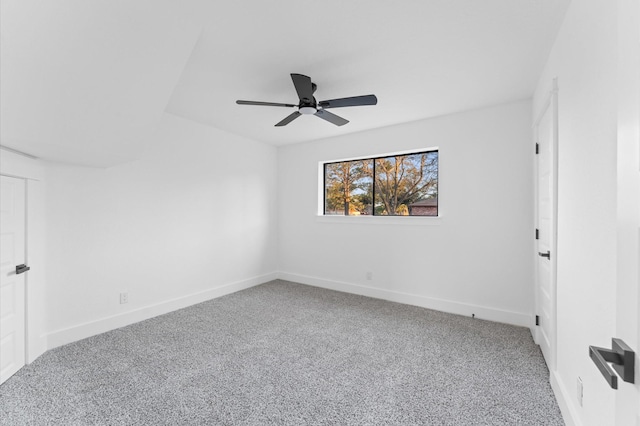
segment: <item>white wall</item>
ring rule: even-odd
[[[529,326],[532,320],[533,280],[533,154],[530,101],[524,101],[308,143],[279,147],[279,266],[281,277],[305,283],[423,306],[466,315]],[[318,162],[365,156],[438,146],[440,159],[439,190],[440,218],[394,218],[318,217]],[[373,281],[366,280],[366,271],[373,272]]]
[[[557,371],[552,373],[552,383],[566,419],[571,423],[590,425],[612,425],[614,391],[610,389],[588,355],[588,345],[609,347],[615,330],[616,278],[616,64],[617,34],[615,2],[600,0],[584,0],[571,3],[536,90],[534,98],[534,117],[538,114],[551,88],[551,79],[557,75],[559,90],[558,216],[557,327]],[[577,402],[576,381],[580,376],[584,384],[584,399],[582,408]]]
[[[159,125],[153,142],[142,159],[124,165],[103,169],[49,163],[46,172],[48,298],[47,303],[47,328],[50,348],[62,344],[275,278],[277,221],[276,214],[276,148],[252,141],[166,114]],[[129,304],[119,304],[119,292],[128,292]]]

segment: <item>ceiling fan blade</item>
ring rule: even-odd
[[[302,115],[300,112],[296,111],[294,112],[285,118],[275,125],[277,127],[285,126],[286,125],[297,118]]]
[[[271,106],[290,107],[296,107],[297,105],[290,104],[280,103],[265,102],[255,101],[237,100],[236,103],[240,105],[250,105],[267,106]]]
[[[358,96],[354,97],[343,98],[321,101],[317,104],[323,108],[330,108],[345,107],[354,106],[377,105],[377,96],[373,95]]]
[[[313,102],[313,85],[311,81],[310,77],[304,75],[291,73],[291,77],[299,98],[301,102],[305,103],[309,103]]]
[[[332,123],[338,126],[341,126],[346,124],[350,122],[349,121],[345,119],[327,111],[322,110],[318,110],[314,115]]]

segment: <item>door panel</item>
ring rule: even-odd
[[[617,3],[619,28],[618,77],[617,170],[617,240],[616,333],[615,337],[623,339],[636,353],[636,363],[640,360],[639,354],[640,350],[640,3],[636,0],[619,0]],[[635,384],[619,381],[619,386],[615,393],[616,400],[615,425],[640,425],[640,365],[636,364]]]
[[[556,191],[555,168],[556,136],[555,121],[555,104],[556,90],[551,95],[546,107],[536,124],[535,131],[538,152],[537,158],[537,225],[538,233],[536,263],[536,302],[537,314],[540,318],[536,339],[539,345],[550,370],[555,368],[555,338],[556,310],[555,265],[556,260],[555,245],[555,197]],[[538,255],[550,253],[550,258]]]
[[[0,257],[0,384],[5,381],[25,364],[25,274],[15,274],[15,265],[25,263],[25,186],[24,180],[2,176],[0,192]]]

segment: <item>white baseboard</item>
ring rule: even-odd
[[[267,274],[232,283],[174,299],[104,318],[49,333],[46,337],[47,349],[50,349],[128,325],[164,314],[196,304],[223,296],[277,279],[278,275],[275,271]]]
[[[47,349],[50,349],[154,317],[271,281],[278,278],[303,284],[416,306],[466,316],[474,314],[476,318],[526,327],[530,327],[530,315],[487,307],[447,300],[428,297],[319,278],[284,272],[273,272],[178,298],[93,321],[88,322],[52,332],[45,336]]]
[[[285,280],[323,288],[371,297],[450,313],[466,316],[475,314],[475,318],[526,327],[531,327],[531,315],[488,307],[441,299],[427,297],[423,296],[343,282],[285,272],[279,272],[278,278]]]
[[[567,426],[582,426],[579,417],[575,411],[574,405],[570,403],[571,398],[566,388],[556,372],[552,371],[550,375],[550,383],[561,411],[564,421]]]

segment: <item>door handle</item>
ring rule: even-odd
[[[612,338],[612,350],[589,345],[589,355],[611,388],[618,389],[618,374],[625,382],[634,383],[635,365],[635,354],[625,342],[620,339]],[[608,363],[613,363],[613,369],[607,364]]]
[[[548,251],[545,253],[540,252],[537,254],[541,257],[545,257],[550,260],[550,251]]]
[[[16,275],[19,274],[21,274],[30,270],[30,269],[31,268],[24,264],[20,264],[22,265],[16,265]]]

